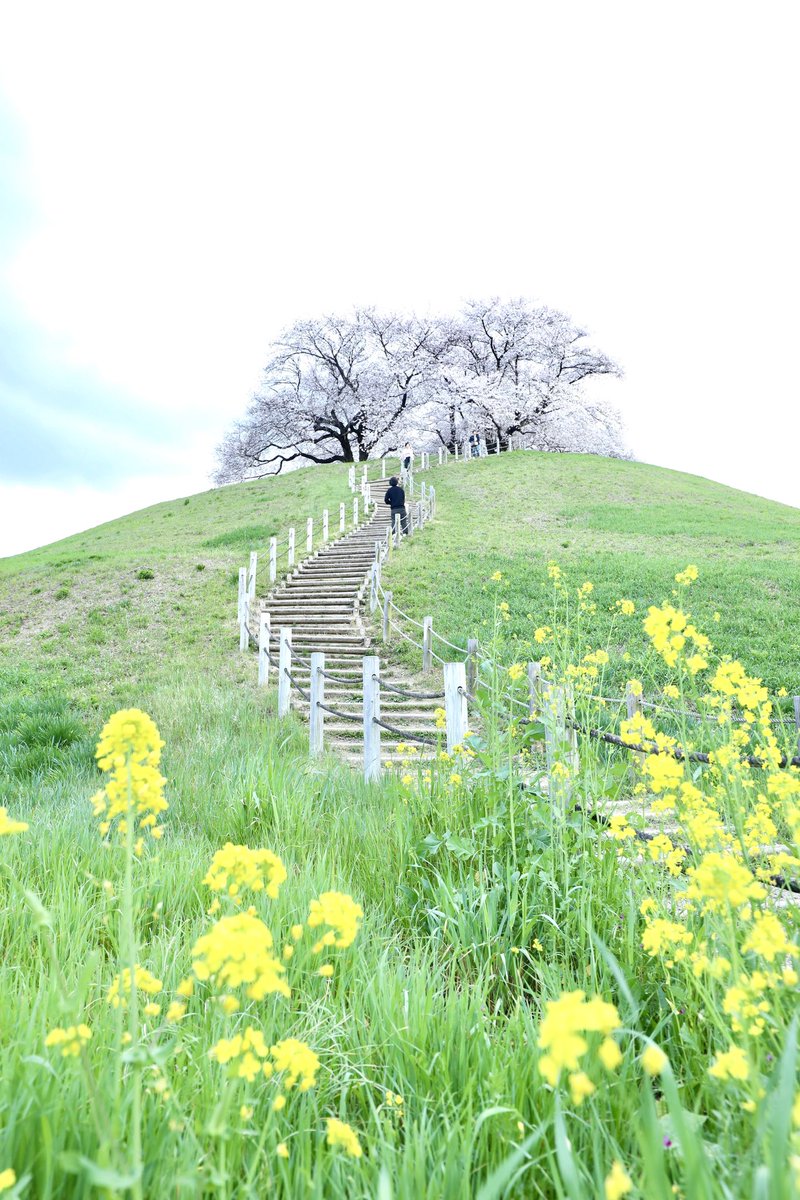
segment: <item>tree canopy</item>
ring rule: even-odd
[[[295,323],[270,349],[261,389],[253,396],[245,416],[233,425],[218,448],[217,483],[271,475],[301,463],[357,462],[392,451],[409,438],[429,448],[442,445],[450,449],[472,431],[506,446],[510,437],[519,434],[542,449],[582,450],[608,454],[623,453],[620,419],[613,407],[587,398],[580,384],[590,376],[621,374],[620,369],[608,356],[589,345],[587,332],[562,312],[524,300],[495,300],[470,302],[456,316],[427,318],[362,309],[347,317],[329,316]]]

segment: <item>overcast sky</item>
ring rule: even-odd
[[[369,303],[397,309],[444,310],[469,297],[526,295],[564,309],[589,329],[596,344],[623,364],[626,379],[599,384],[622,409],[635,455],[800,506],[798,386],[792,368],[798,311],[797,74],[788,3],[503,2],[307,3],[38,3],[27,0],[0,14],[0,555],[15,553],[153,502],[208,488],[214,447],[256,388],[269,341],[297,317]]]

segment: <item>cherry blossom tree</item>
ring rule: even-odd
[[[424,445],[442,445],[451,449],[472,431],[505,448],[514,434],[541,448],[584,450],[607,454],[624,452],[618,415],[609,405],[588,399],[580,385],[590,377],[621,374],[614,361],[588,344],[586,331],[560,311],[524,300],[505,301],[495,298],[485,302],[472,301],[457,316],[424,318],[361,309],[348,317],[332,316],[295,323],[271,349],[262,384],[243,418],[235,423],[218,449],[217,483],[274,474],[303,463],[356,462],[393,451],[409,437]]]

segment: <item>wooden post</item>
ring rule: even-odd
[[[392,591],[387,591],[384,595],[383,613],[382,620],[382,639],[385,643],[388,639],[390,628],[390,608],[392,601]]]
[[[527,675],[529,692],[529,715],[530,719],[536,719],[540,714],[541,703],[540,702],[540,694],[542,685],[541,666],[540,662],[530,662],[528,665]]]
[[[344,534],[345,530],[346,518],[345,506],[344,502],[340,503],[339,516],[339,532]]]
[[[454,444],[454,457],[455,461],[458,461],[459,455],[458,444],[457,440]]]
[[[391,558],[393,541],[391,527],[387,525],[385,535],[385,557]]]
[[[320,705],[324,704],[325,694],[324,678],[325,654],[321,652],[312,652],[310,659],[310,697],[309,752],[312,756],[322,753],[323,749],[324,721],[324,713]]]
[[[292,627],[279,627],[279,670],[278,693],[278,717],[284,717],[288,714],[290,707],[290,699],[291,683],[287,672],[291,672],[292,652]]]
[[[794,696],[793,701],[795,725],[797,730],[797,753],[800,757],[800,696]]]
[[[322,518],[323,542],[326,543],[329,539],[329,510],[324,508]]]
[[[355,476],[356,474],[354,466],[350,466],[348,473],[348,480],[351,492],[354,492],[356,487],[356,480]]]
[[[439,463],[440,468],[443,464],[443,449],[441,446],[438,451]]]
[[[288,540],[288,565],[290,568],[294,566],[295,562],[295,541],[296,537],[295,532],[295,528],[293,527],[289,528]]]
[[[445,697],[447,752],[452,753],[455,746],[463,744],[468,727],[467,692],[465,663],[445,663],[443,668]]]
[[[270,635],[271,631],[270,616],[267,612],[260,615],[259,630],[258,655],[258,686],[267,686],[269,679],[269,663]]]
[[[269,577],[271,583],[275,583],[277,576],[277,537],[270,537],[269,552]]]
[[[256,591],[257,563],[257,552],[254,551],[250,553],[248,580],[248,591],[250,610],[252,611],[255,605]]]
[[[474,696],[477,683],[478,669],[478,640],[473,638],[468,640],[467,645],[466,676],[467,692]]]
[[[433,662],[432,651],[432,616],[424,616],[423,621],[422,667],[423,673],[428,674],[432,669]]]
[[[363,699],[364,776],[366,782],[380,778],[381,766],[381,727],[374,722],[380,719],[380,693],[379,689],[380,659],[376,656],[364,656],[362,661]]]
[[[627,718],[630,720],[636,715],[634,714],[643,712],[643,696],[634,694],[627,685],[625,697]],[[635,780],[636,776],[635,764],[637,760],[641,763],[645,756],[642,754],[636,754],[632,751],[630,760],[631,764],[630,777]]]
[[[382,477],[386,478],[386,458],[384,455],[381,460],[381,465]]]
[[[373,562],[370,569],[370,593],[369,604],[370,612],[373,613],[377,605],[377,562]]]
[[[353,525],[354,527],[358,526],[359,522],[359,501],[357,496],[354,496],[353,501]]]
[[[311,554],[313,545],[313,517],[307,518],[306,543],[306,548],[307,554]]]
[[[239,571],[238,598],[238,615],[240,639],[239,651],[246,651],[248,647],[247,626],[248,610],[247,576],[247,567],[242,567]]]
[[[402,534],[402,517],[398,514],[393,518],[394,524],[393,534],[396,548],[397,546],[399,548]]]
[[[414,505],[412,501],[407,507],[407,514],[408,534],[413,537],[414,531]]]
[[[436,509],[436,492],[435,487],[431,486],[430,489],[430,500],[431,510],[430,512],[431,518],[435,517]]]
[[[540,678],[541,716],[544,727],[545,737],[546,765],[549,774],[557,759],[559,698],[563,699],[563,693],[561,689],[557,689],[548,681]]]

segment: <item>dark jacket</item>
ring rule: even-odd
[[[398,485],[388,487],[383,501],[393,509],[401,509],[405,507],[405,493],[403,488]]]

